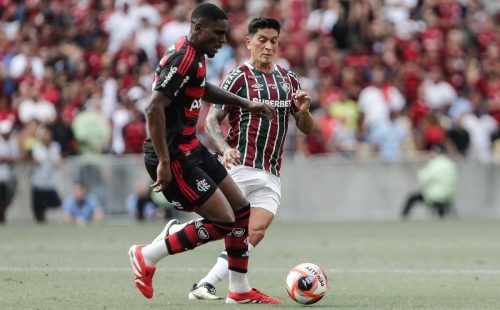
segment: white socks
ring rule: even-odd
[[[215,264],[212,268],[207,275],[198,282],[199,284],[207,282],[215,286],[218,283],[227,277],[229,273],[228,266],[227,255],[227,251],[222,251],[224,252],[221,252]]]
[[[165,242],[154,242],[152,243],[147,245],[142,248],[142,253],[146,265],[154,265],[163,258],[169,255]]]
[[[248,243],[248,255],[250,256],[252,252],[253,252],[255,248],[252,244]]]
[[[173,224],[169,229],[167,233],[170,235],[171,235],[181,230],[186,226],[191,223],[193,222],[191,221],[187,221],[189,222],[178,224]]]
[[[251,288],[247,279],[246,274],[243,274],[235,272],[230,272],[228,268],[227,253],[228,252],[224,251],[218,256],[216,264],[212,268],[207,275],[198,282],[199,284],[207,282],[215,286],[218,283],[224,279],[229,275],[233,274],[233,276],[230,276],[229,287],[231,292],[248,292]],[[255,247],[253,245],[249,244],[248,252],[249,256],[253,251]],[[245,277],[240,277],[241,274]]]
[[[229,270],[229,291],[235,293],[240,293],[249,292],[251,289],[247,277],[247,273],[242,273]]]

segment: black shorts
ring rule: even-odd
[[[196,148],[187,154],[182,154],[171,158],[170,169],[171,167],[172,180],[163,194],[172,205],[176,209],[189,212],[195,211],[197,207],[204,203],[216,190],[218,185],[228,174],[225,168],[218,160],[215,155],[211,154],[204,146],[201,145]],[[156,181],[158,161],[155,154],[145,153],[145,165],[148,172],[152,179]]]

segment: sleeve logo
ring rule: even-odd
[[[171,67],[168,73],[165,77],[161,84],[161,87],[165,87],[167,84],[171,79],[176,72],[177,72],[178,68],[176,67]]]

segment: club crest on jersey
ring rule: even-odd
[[[251,86],[255,91],[262,91],[264,86],[264,85],[261,84],[257,82]]]
[[[190,108],[189,111],[192,111],[194,109],[200,109],[201,107],[201,101],[197,99],[195,99],[192,103]]]
[[[290,84],[286,82],[281,82],[280,85],[284,92],[288,94],[290,91]]]
[[[206,192],[209,188],[210,190],[210,184],[207,183],[206,179],[202,179],[204,180],[196,180],[197,183],[197,187],[198,191],[202,192]]]

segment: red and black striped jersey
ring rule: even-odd
[[[153,90],[161,92],[172,100],[171,104],[164,110],[166,122],[166,133],[170,156],[190,151],[199,145],[199,141],[196,135],[196,126],[201,106],[201,99],[204,94],[205,86],[206,67],[204,54],[197,52],[195,48],[190,44],[186,37],[183,37],[168,49],[156,68],[155,77],[153,84]],[[152,147],[150,139],[147,139],[145,147]]]
[[[230,127],[226,140],[231,147],[236,148],[240,151],[242,165],[262,169],[279,176],[284,142],[288,127],[288,122],[290,115],[298,112],[291,95],[301,88],[298,78],[294,73],[275,64],[274,70],[267,74],[256,69],[247,62],[234,70],[222,81],[221,88],[242,97],[247,98],[255,102],[262,102],[274,106],[276,113],[275,118],[271,120],[251,113],[246,109],[233,106],[225,106],[216,104],[215,108],[223,109],[228,112],[228,118]]]

